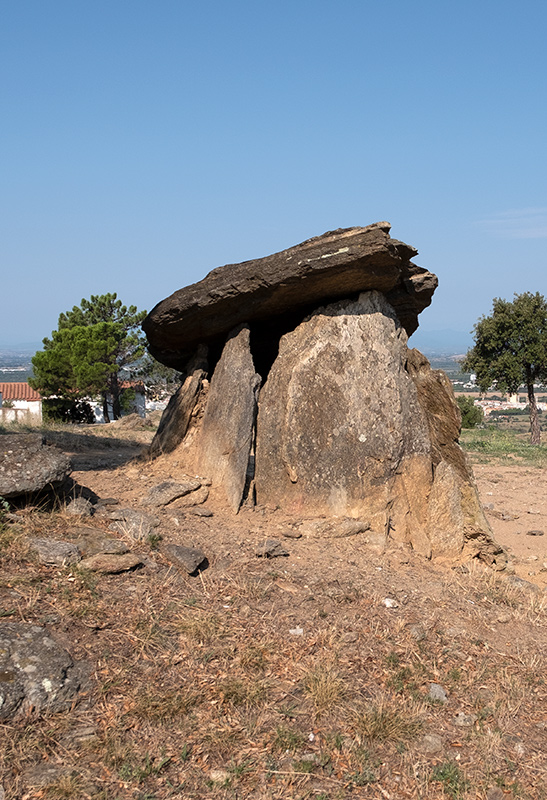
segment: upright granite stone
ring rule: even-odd
[[[468,505],[457,468],[464,454],[453,452],[446,461],[442,449],[454,444],[448,432],[431,437],[432,405],[421,399],[416,384],[407,370],[407,336],[392,308],[380,292],[363,293],[357,301],[335,303],[316,311],[294,331],[282,338],[278,354],[260,397],[257,427],[256,484],[257,502],[277,505],[288,512],[303,516],[348,517],[368,521],[373,532],[407,544],[424,555],[460,556],[464,547]],[[476,531],[489,538],[488,524],[477,520]],[[454,402],[444,399],[445,412],[454,419]]]
[[[405,482],[431,481],[431,449],[425,416],[419,404],[416,388],[405,369],[406,336],[393,310],[379,291],[361,294],[357,301],[336,303],[317,310],[294,331],[281,339],[279,352],[260,397],[257,426],[256,489],[258,502],[279,505],[287,511],[306,516],[332,516],[363,517],[377,530],[396,529],[401,539],[408,538],[406,529],[402,532],[409,503]]]
[[[14,498],[22,495],[33,494],[46,490],[51,490],[60,487],[71,471],[70,459],[58,449],[45,443],[45,439],[39,432],[29,434],[12,434],[0,435],[0,496],[7,498]]]
[[[206,377],[208,368],[207,359],[207,347],[198,347],[193,357],[188,364],[182,385],[177,390],[170,399],[166,409],[163,413],[158,428],[150,445],[141,456],[143,460],[156,458],[163,453],[172,452],[183,440],[187,432],[193,412],[198,402],[202,389],[203,381]]]
[[[198,470],[212,479],[213,483],[223,489],[229,504],[234,511],[238,511],[243,498],[253,438],[257,407],[257,396],[261,381],[260,377],[255,371],[250,348],[250,334],[248,326],[240,326],[231,333],[224,348],[211,380],[207,404],[203,419],[199,444],[200,461]]]
[[[461,425],[460,412],[455,399],[451,382],[442,370],[432,370],[426,357],[417,350],[408,350],[407,369],[417,389],[419,401],[426,416],[432,448],[432,463],[434,478],[430,508],[430,537],[434,555],[450,556],[463,554],[472,557],[480,556],[483,561],[502,567],[506,562],[506,555],[492,537],[491,529],[482,509],[473,474],[466,457],[458,442]]]

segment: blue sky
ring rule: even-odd
[[[89,295],[115,291],[123,301],[150,310],[158,301],[220,265],[266,255],[333,228],[390,220],[393,234],[421,251],[415,261],[439,275],[440,285],[431,307],[420,316],[423,331],[449,328],[468,332],[479,316],[490,311],[492,298],[529,290],[546,293],[547,198],[546,161],[547,5],[543,2],[405,0],[361,1],[159,0],[5,0],[0,7],[1,178],[0,183],[0,345],[40,340],[56,327],[58,315]]]

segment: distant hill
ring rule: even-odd
[[[27,378],[32,375],[32,369],[31,358],[41,346],[39,343],[22,343],[24,344],[5,345],[0,345],[0,381],[9,382],[26,382]]]
[[[471,334],[460,331],[456,331],[448,329],[432,331],[418,329],[410,338],[409,343],[409,347],[415,347],[427,356],[444,356],[463,355],[473,346],[473,340]]]

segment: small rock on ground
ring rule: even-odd
[[[0,627],[0,673],[2,677],[0,684],[0,720],[10,719],[22,713],[33,711],[37,713],[55,712],[65,710],[71,706],[78,693],[82,675],[70,656],[49,634],[45,628],[33,624],[4,622]]]
[[[422,739],[419,744],[421,750],[426,753],[433,754],[440,752],[443,748],[443,739],[439,735],[432,733],[424,735]]]
[[[458,727],[472,727],[477,719],[477,715],[473,714],[465,714],[465,712],[459,712],[452,720],[453,724]]]
[[[173,544],[167,544],[162,547],[162,551],[165,556],[173,565],[183,569],[190,574],[194,572],[205,565],[207,561],[206,555],[200,549]]]
[[[75,543],[85,558],[97,554],[116,554],[120,555],[128,552],[128,548],[126,544],[119,539],[111,537],[105,536],[103,531],[99,530],[88,529],[89,533],[84,533],[77,539]]]
[[[194,491],[200,488],[201,484],[198,480],[189,478],[182,482],[168,481],[164,481],[151,488],[141,502],[144,505],[158,507],[166,505],[177,499]]]
[[[366,531],[370,528],[370,524],[364,521],[347,518],[340,520],[329,520],[325,519],[313,520],[304,520],[298,529],[304,537],[320,538],[343,538],[359,534]]]
[[[74,544],[69,542],[38,538],[32,538],[28,540],[31,552],[37,555],[40,562],[46,565],[62,566],[75,564],[81,561],[81,554],[78,547]]]
[[[95,572],[99,572],[105,574],[115,574],[131,570],[143,564],[142,559],[134,553],[116,554],[107,554],[99,553],[84,559],[80,563],[80,567]]]
[[[207,487],[203,486],[177,499],[173,502],[172,506],[176,508],[189,508],[194,506],[198,506],[207,501],[209,494],[209,490]]]
[[[145,539],[149,536],[153,529],[159,526],[160,521],[156,516],[130,508],[124,508],[122,509],[117,509],[110,514],[110,519],[118,520],[111,525],[109,529],[129,537],[135,541],[140,541]]]
[[[207,507],[201,506],[193,506],[188,509],[188,513],[201,517],[213,517],[213,511]]]
[[[440,684],[432,683],[429,690],[428,695],[429,699],[437,701],[444,703],[447,703],[449,698],[448,694],[444,688]]]
[[[271,558],[283,556],[289,556],[289,552],[282,546],[280,542],[270,539],[268,539],[256,548],[255,554],[259,557]]]
[[[95,512],[92,503],[88,500],[82,497],[76,497],[67,504],[65,508],[65,512],[70,515],[86,517],[90,517]]]

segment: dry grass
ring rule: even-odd
[[[0,525],[0,609],[3,617],[46,626],[77,660],[90,664],[90,678],[86,693],[72,711],[41,718],[31,716],[0,725],[1,782],[7,800],[72,797],[99,800],[242,800],[382,800],[461,798],[485,800],[491,787],[500,787],[508,799],[547,800],[547,757],[545,753],[547,637],[545,597],[512,584],[504,577],[477,566],[466,571],[440,571],[416,558],[401,567],[398,554],[374,555],[351,541],[301,543],[301,556],[273,563],[254,558],[242,532],[225,546],[220,538],[209,543],[212,552],[227,555],[222,567],[191,578],[179,573],[144,542],[137,544],[155,566],[135,574],[97,576],[75,568],[44,567],[28,556],[25,535],[61,537],[69,522],[61,513],[38,511],[21,513],[18,524]],[[31,785],[29,772],[45,765],[64,765],[66,771],[40,786]],[[441,683],[450,696],[447,704],[428,700],[431,683]],[[428,750],[423,742],[433,735],[440,737],[439,749]],[[472,722],[461,728],[453,720],[462,711]],[[398,608],[386,609],[383,598],[397,597]]]
[[[403,704],[399,700],[383,698],[379,701],[368,704],[363,709],[355,709],[352,714],[353,722],[357,737],[366,743],[383,742],[399,743],[408,741],[416,738],[423,728],[423,711],[408,702]]]
[[[303,681],[306,692],[312,700],[315,711],[318,715],[331,710],[339,706],[343,700],[347,692],[344,682],[334,668],[328,665],[318,664],[305,674]]]

